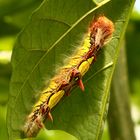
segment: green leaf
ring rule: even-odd
[[[70,135],[70,134],[60,130],[53,130],[41,129],[41,130],[36,137],[37,138],[32,138],[18,139],[16,140],[77,140],[74,136]]]
[[[36,138],[34,139],[37,140],[78,140],[76,138],[69,134],[63,131],[57,130],[50,130],[42,129],[38,134]]]
[[[11,96],[9,101],[7,119],[8,131],[10,140],[13,140],[22,136],[22,130],[26,120],[27,115],[30,113],[33,105],[38,98],[39,92],[49,78],[53,76],[57,66],[62,64],[67,55],[71,54],[74,49],[76,44],[81,40],[82,36],[87,30],[88,25],[95,15],[101,15],[103,14],[112,20],[115,25],[115,32],[111,42],[103,49],[97,59],[97,61],[90,69],[84,78],[85,88],[85,92],[83,93],[77,88],[72,91],[70,96],[61,101],[52,111],[54,122],[52,123],[47,121],[45,126],[49,129],[59,129],[64,130],[75,136],[79,139],[100,139],[102,133],[104,121],[106,117],[110,85],[119,50],[119,44],[124,34],[125,30],[133,4],[131,0],[114,0],[110,2],[107,0],[102,1],[96,5],[98,1],[95,2],[91,0],[66,0],[45,0],[42,4],[33,14],[29,23],[18,37],[16,44],[13,51],[12,60],[13,72],[11,81],[10,92]]]
[[[24,9],[25,9],[39,2],[36,1],[42,1],[40,0],[23,0],[25,1],[21,0],[23,1],[14,0],[8,1],[10,0],[1,0],[0,3],[0,18],[6,15],[11,15],[15,13],[17,14],[18,13]]]
[[[0,3],[0,26],[4,28],[1,28],[0,36],[9,36],[17,34],[20,31],[21,27],[22,27],[28,23],[29,18],[32,12],[35,8],[39,6],[42,1],[43,0],[20,0],[22,1],[16,0],[1,0]]]

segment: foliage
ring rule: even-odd
[[[8,113],[7,117],[8,121],[8,132],[11,140],[21,136],[21,130],[26,118],[37,98],[38,92],[44,85],[44,77],[48,80],[53,76],[57,65],[62,65],[63,61],[65,58],[64,54],[66,55],[70,54],[79,40],[81,40],[81,36],[86,32],[86,29],[93,16],[103,14],[109,18],[114,22],[116,31],[112,40],[102,51],[97,59],[97,62],[93,65],[88,73],[84,78],[85,87],[86,87],[85,94],[81,93],[79,89],[73,90],[70,97],[65,98],[52,112],[54,119],[54,123],[47,122],[46,127],[50,129],[62,129],[74,135],[80,139],[100,139],[102,134],[104,119],[105,121],[108,102],[110,84],[119,50],[119,43],[123,37],[128,20],[133,4],[130,0],[114,0],[106,4],[106,0],[97,5],[96,6],[95,1],[88,0],[88,1],[81,0],[77,1],[48,0],[44,1],[41,5],[33,14],[29,21],[26,15],[32,11],[36,5],[23,14],[22,20],[18,18],[19,17],[18,9],[26,9],[28,2],[32,5],[36,2],[24,1],[21,3],[16,4],[11,11],[8,13],[8,6],[3,6],[3,11],[1,14],[1,18],[5,25],[15,30],[6,30],[6,33],[18,33],[23,25],[28,22],[27,26],[23,30],[18,37],[13,51],[12,62],[13,72],[10,91],[10,101],[8,107]],[[16,16],[12,16],[11,12],[15,11]],[[7,13],[9,17],[4,17]],[[15,2],[10,5],[15,5],[16,1]],[[10,21],[11,18],[16,20]],[[4,23],[8,20],[8,24]],[[13,26],[8,26],[12,24]]]

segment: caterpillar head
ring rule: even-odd
[[[113,21],[111,21],[107,18],[105,16],[101,16],[99,17],[92,22],[90,28],[89,27],[90,37],[91,40],[90,41],[91,45],[95,45],[94,46],[99,48],[99,49],[111,38],[114,31],[114,26],[112,22]]]

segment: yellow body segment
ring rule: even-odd
[[[34,105],[33,110],[34,111],[38,109],[41,104],[47,100],[48,100],[48,99],[52,93],[51,92],[47,92],[47,93],[41,95],[40,100]]]
[[[43,105],[43,102],[46,102],[51,95],[53,91],[52,88],[56,89],[56,88],[58,85],[52,80],[49,85],[49,87],[43,90],[39,100],[37,102],[34,106],[33,109],[33,111],[37,110],[42,103]]]
[[[88,35],[90,34],[86,35],[84,41],[82,43],[81,47],[76,49],[75,53],[72,55],[67,63],[68,64],[63,67],[68,68],[70,67],[70,69],[73,65],[73,67],[78,65],[83,59],[83,58],[88,51],[89,51],[90,43],[90,35]]]
[[[57,103],[58,103],[65,93],[64,90],[61,90],[57,92],[51,96],[50,100],[48,105],[51,110]]]
[[[95,57],[92,57],[88,59],[87,60],[82,62],[78,69],[82,76],[86,75],[85,74],[89,69],[92,62],[94,58]]]

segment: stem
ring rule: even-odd
[[[114,74],[112,82],[111,93],[110,98],[110,102],[108,116],[108,122],[109,126],[110,138],[112,140],[133,140],[137,139],[135,137],[133,124],[131,116],[130,108],[129,95],[128,96],[129,91],[128,82],[127,71],[126,56],[125,52],[124,41],[122,44],[123,45],[121,48],[119,57]]]

